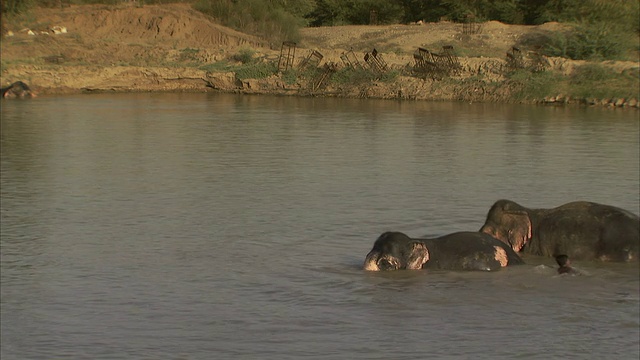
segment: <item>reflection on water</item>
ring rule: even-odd
[[[640,314],[638,266],[626,264],[576,263],[586,276],[557,276],[554,259],[526,258],[528,265],[495,273],[405,272],[370,274],[358,269],[376,237],[384,230],[398,230],[417,236],[479,229],[492,202],[505,197],[531,207],[550,207],[580,199],[608,203],[639,213],[639,123],[635,111],[484,104],[437,103],[189,94],[131,94],[52,97],[2,103],[1,127],[1,355],[2,359],[71,358],[219,358],[416,358],[420,357],[529,358],[599,357],[638,358]]]

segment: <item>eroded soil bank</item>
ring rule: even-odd
[[[260,39],[219,25],[215,20],[192,9],[186,4],[170,4],[147,7],[91,5],[72,6],[61,9],[36,9],[31,21],[7,23],[10,33],[2,35],[2,86],[18,80],[26,82],[41,94],[56,94],[103,91],[130,92],[169,91],[189,91],[194,92],[217,91],[251,94],[273,94],[299,96],[334,96],[391,99],[472,101],[477,102],[521,102],[516,96],[523,84],[505,78],[506,54],[521,36],[544,30],[558,30],[562,25],[553,23],[536,26],[507,25],[496,22],[485,23],[480,34],[463,34],[460,24],[446,22],[417,25],[351,26],[302,29],[302,39],[295,48],[294,68],[314,50],[323,55],[319,67],[327,63],[345,67],[344,54],[350,52],[365,65],[364,56],[375,48],[390,71],[400,74],[391,80],[375,80],[356,84],[333,81],[318,85],[319,78],[291,78],[277,74],[261,79],[241,78],[235,73],[214,65],[221,62],[233,65],[234,54],[249,50],[264,61],[277,63],[281,53],[281,44],[270,44]],[[440,80],[413,76],[410,70],[415,64],[414,54],[419,47],[435,51],[450,43],[462,44],[481,56],[457,56],[459,70]],[[583,103],[634,108],[639,107],[636,98],[571,99],[560,92],[529,101],[556,103]],[[568,74],[581,62],[558,58],[545,58],[546,68]],[[637,71],[638,62],[606,62],[602,64],[618,71]]]

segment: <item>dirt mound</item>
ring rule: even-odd
[[[221,25],[214,19],[192,9],[189,4],[146,5],[142,7],[124,4],[116,6],[96,5],[81,5],[52,9],[36,9],[30,18],[5,24],[14,36],[5,36],[0,43],[2,56],[1,84],[7,85],[15,81],[24,81],[41,93],[56,93],[86,91],[207,91],[212,90],[247,93],[302,94],[308,92],[308,81],[300,77],[293,84],[276,75],[263,79],[241,79],[232,71],[207,71],[217,66],[206,66],[224,60],[231,60],[244,48],[251,48],[259,58],[276,62],[280,54],[280,44],[269,44],[256,37],[238,32]],[[352,50],[354,56],[362,63],[365,54],[375,49],[389,66],[404,75],[389,83],[376,81],[363,85],[331,84],[321,91],[329,96],[476,101],[512,101],[511,89],[504,76],[506,54],[522,37],[541,31],[556,31],[562,28],[561,24],[551,23],[535,26],[509,25],[493,21],[481,24],[481,31],[471,34],[462,32],[462,25],[445,21],[418,25],[346,26],[308,28],[302,29],[293,64],[297,64],[314,49],[323,55],[322,62],[342,66],[344,52]],[[435,52],[444,51],[444,45],[453,47],[460,64],[455,81],[445,83],[405,75],[414,61],[414,54],[419,47]],[[557,58],[548,58],[550,69],[568,74],[578,62]],[[603,64],[622,72],[631,69],[637,74],[638,62],[607,62]]]
[[[245,45],[254,46],[261,46],[262,42],[258,39],[253,37],[216,24],[212,19],[194,10],[187,4],[168,4],[161,7],[133,7],[119,8],[93,7],[74,12],[73,8],[68,9],[74,14],[59,21],[67,21],[65,25],[71,33],[83,33],[94,38],[99,38],[116,42],[135,43],[142,41],[147,43],[167,45],[174,47],[233,47]]]
[[[193,9],[187,4],[166,4],[168,5],[139,7],[123,5],[115,7],[102,5],[71,6],[63,9],[35,9],[33,15],[39,22],[31,23],[9,24],[9,29],[16,35],[3,39],[2,53],[4,61],[32,57],[45,57],[59,54],[66,59],[78,62],[84,61],[96,64],[107,64],[156,65],[166,61],[177,61],[175,52],[186,49],[196,49],[204,51],[196,61],[216,61],[216,54],[222,54],[239,47],[262,47],[266,44],[256,37],[238,32],[218,24],[211,18]],[[55,35],[50,31],[54,25],[66,28],[66,33]],[[35,35],[28,34],[28,30],[32,31]],[[18,43],[22,46],[10,46]]]
[[[259,38],[233,30],[218,24],[216,20],[195,10],[188,4],[164,4],[139,7],[131,5],[90,5],[72,6],[61,9],[35,9],[33,15],[37,23],[16,23],[8,25],[15,36],[2,39],[3,61],[22,60],[26,58],[58,56],[74,63],[84,62],[97,65],[160,66],[181,63],[204,64],[221,60],[237,52],[237,48],[246,47],[273,57],[279,55],[279,46],[272,46]],[[385,55],[389,62],[405,65],[419,46],[437,52],[442,45],[452,45],[456,48],[467,48],[487,57],[502,57],[523,33],[536,31],[537,27],[507,25],[493,21],[482,24],[482,33],[463,37],[460,24],[448,22],[426,23],[419,25],[347,26],[308,28],[301,29],[300,56],[305,56],[309,50],[320,50],[328,61],[340,62],[340,54],[349,50],[359,53],[369,52],[374,48]],[[50,30],[55,26],[65,27],[67,34],[53,35]],[[27,35],[26,29],[33,30],[36,35]]]
[[[319,49],[328,61],[340,62],[340,54],[349,50],[359,53],[371,52],[374,47],[379,52],[384,54],[385,60],[390,63],[398,66],[410,63],[413,59],[412,54],[420,47],[439,53],[443,45],[450,45],[454,47],[458,56],[466,57],[465,52],[470,52],[479,57],[504,59],[508,51],[525,35],[545,31],[555,31],[563,27],[557,23],[549,23],[538,26],[516,25],[510,25],[495,21],[491,21],[480,24],[480,31],[475,34],[466,35],[462,33],[462,24],[443,21],[442,22],[405,25],[389,25],[381,26],[359,25],[307,28],[301,30],[302,40],[299,45],[301,48]],[[477,62],[471,58],[470,63]]]
[[[422,25],[391,25],[383,26],[355,25],[313,28],[306,28],[301,30],[303,40],[300,45],[307,46],[340,49],[340,50],[369,51],[374,47],[382,50],[411,53],[419,47],[435,43],[452,41],[460,31],[460,25],[446,22],[439,23],[426,23]]]

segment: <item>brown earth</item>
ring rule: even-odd
[[[241,51],[249,49],[266,61],[278,62],[282,44],[270,44],[263,40],[222,26],[214,19],[194,10],[187,4],[148,5],[143,7],[125,4],[117,6],[95,5],[72,6],[61,9],[36,9],[29,20],[7,22],[2,41],[2,71],[0,79],[3,86],[18,80],[24,81],[41,93],[48,94],[96,91],[220,91],[248,93],[310,94],[304,79],[287,83],[277,74],[265,79],[238,79],[234,73],[200,70],[203,65],[230,60]],[[422,99],[429,100],[511,101],[513,89],[508,86],[487,86],[488,82],[504,82],[505,55],[522,36],[544,30],[552,31],[561,29],[561,24],[551,23],[538,26],[507,25],[497,22],[484,23],[480,34],[462,35],[462,25],[448,22],[414,25],[350,26],[307,28],[301,30],[302,39],[297,43],[294,65],[315,50],[323,55],[322,63],[344,64],[339,55],[351,50],[362,61],[363,55],[375,48],[391,68],[406,69],[413,63],[413,54],[419,46],[436,52],[444,45],[473,52],[474,58],[458,54],[463,69],[456,77],[469,78],[482,73],[484,81],[459,83],[451,82],[445,83],[402,75],[392,82],[375,82],[360,86],[331,85],[313,94],[356,97]],[[551,68],[569,73],[578,62],[555,58],[547,60]],[[620,71],[638,67],[638,62],[610,62],[606,64]],[[52,29],[57,26],[65,28],[67,33],[54,34]]]

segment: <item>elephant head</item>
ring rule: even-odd
[[[410,269],[421,269],[423,265],[429,260],[429,253],[425,244],[419,240],[415,240],[400,232],[384,232],[375,242],[373,248],[367,255],[363,266],[364,270],[372,271]]]
[[[519,252],[532,237],[532,226],[530,217],[527,209],[512,201],[506,200],[498,200],[491,208],[488,213],[485,223],[480,230],[509,245],[514,251]]]
[[[17,98],[32,97],[36,97],[36,94],[28,85],[21,81],[18,81],[13,83],[7,87],[1,89],[2,97],[5,98]]]

